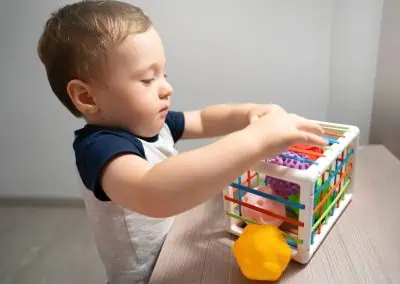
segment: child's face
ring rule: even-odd
[[[124,128],[139,136],[146,137],[150,137],[156,135],[163,126],[170,102],[170,96],[172,93],[172,87],[167,81],[165,77],[165,67],[166,61],[162,41],[154,28],[151,28],[144,33],[129,36],[117,49],[109,58],[109,68],[106,80],[106,86],[103,84],[92,85],[96,102],[99,108],[99,114],[101,122],[110,125]]]

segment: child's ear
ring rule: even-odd
[[[67,85],[67,91],[70,98],[77,109],[83,114],[93,114],[98,111],[98,107],[90,85],[82,81],[77,79],[72,79],[74,80],[69,81]]]

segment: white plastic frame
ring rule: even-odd
[[[249,170],[265,175],[281,179],[298,184],[300,187],[300,203],[305,205],[305,210],[299,210],[299,221],[304,222],[304,227],[298,227],[298,238],[303,240],[303,243],[297,245],[297,249],[292,249],[292,259],[297,262],[304,264],[308,263],[329,232],[351,201],[354,193],[354,181],[353,177],[356,166],[357,149],[359,145],[359,128],[355,126],[328,122],[315,121],[323,127],[343,128],[347,129],[341,138],[337,139],[337,144],[331,145],[329,149],[324,152],[324,156],[317,159],[317,164],[312,165],[306,170],[299,170],[260,161]],[[314,191],[316,182],[321,175],[325,172],[348,147],[353,149],[352,164],[353,167],[349,175],[351,181],[348,186],[344,195],[344,199],[340,201],[340,206],[334,210],[334,214],[328,218],[327,223],[322,226],[319,234],[314,234],[313,244],[311,244],[312,223],[314,203]],[[241,227],[243,221],[228,216],[227,230],[236,236],[240,236],[243,230]],[[234,213],[235,204],[224,199],[224,208],[226,212]],[[224,190],[224,194],[234,199],[233,190],[234,188],[230,186]],[[242,177],[246,179],[245,172]]]

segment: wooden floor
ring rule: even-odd
[[[98,257],[92,236],[88,226],[84,209],[63,207],[59,208],[49,207],[32,207],[0,206],[0,284],[70,284],[74,283],[97,284],[106,283],[105,273]]]

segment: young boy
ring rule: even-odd
[[[84,186],[83,195],[98,249],[110,283],[147,283],[164,240],[173,223],[173,216],[196,206],[217,194],[240,174],[261,159],[273,157],[294,143],[308,143],[325,146],[325,141],[317,135],[323,133],[320,127],[303,118],[287,113],[279,106],[250,104],[234,105],[214,105],[201,110],[183,112],[170,110],[172,89],[166,78],[165,71],[166,60],[162,42],[151,22],[141,9],[126,3],[114,1],[84,1],[66,6],[53,13],[46,24],[38,45],[38,53],[46,69],[49,82],[55,94],[68,110],[77,117],[83,117],[87,123],[83,128],[76,131],[73,146],[76,156],[76,164]],[[213,144],[178,155],[174,145],[179,139],[225,136]]]

